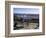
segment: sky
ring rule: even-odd
[[[37,8],[13,8],[13,12],[17,14],[39,14],[39,9]]]

